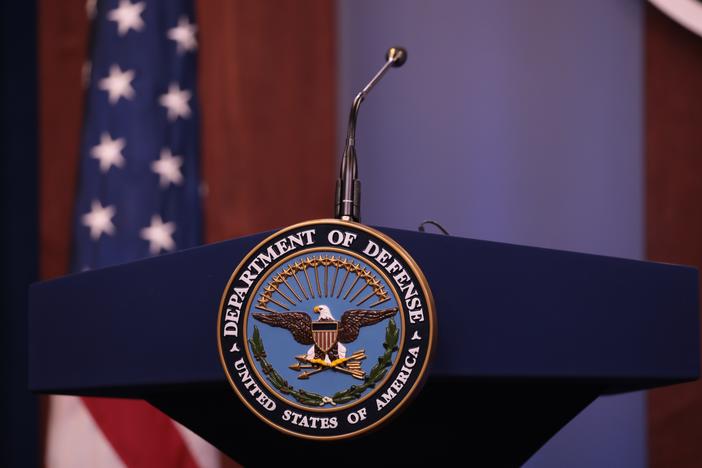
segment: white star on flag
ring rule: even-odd
[[[186,90],[181,90],[177,83],[171,83],[167,93],[160,96],[159,103],[167,109],[167,116],[169,120],[173,121],[177,119],[178,117],[185,118],[189,117],[191,112],[188,101],[191,97],[191,92]]]
[[[110,71],[108,76],[100,80],[99,85],[100,89],[108,92],[110,104],[116,104],[122,96],[126,99],[131,99],[135,96],[135,91],[131,84],[135,74],[133,70],[122,71],[118,64],[110,66]]]
[[[176,246],[172,235],[176,228],[174,222],[163,223],[160,215],[152,215],[150,226],[142,229],[140,233],[141,237],[149,242],[149,250],[152,255],[158,254],[161,250],[168,251],[174,250]]]
[[[183,53],[188,51],[197,50],[197,41],[195,35],[197,28],[195,24],[189,22],[188,16],[180,16],[177,26],[168,30],[167,37],[177,43],[177,49],[178,53]]]
[[[145,2],[140,2],[132,4],[129,0],[120,0],[118,8],[108,11],[108,19],[117,23],[118,33],[121,37],[128,33],[131,28],[136,31],[140,31],[144,26],[144,22],[141,17],[141,14],[145,8]]]
[[[180,185],[184,179],[180,169],[183,163],[183,158],[180,156],[172,155],[170,149],[165,148],[161,150],[160,159],[152,162],[151,167],[152,171],[160,176],[160,181],[159,183],[162,188],[166,187],[171,183],[175,185]]]
[[[116,211],[113,205],[103,207],[99,200],[93,200],[91,204],[91,210],[82,216],[82,224],[90,228],[90,235],[93,240],[97,241],[103,233],[110,235],[114,234],[115,230],[115,227],[112,221]]]
[[[126,144],[125,139],[123,138],[112,139],[108,132],[102,132],[100,139],[100,143],[91,149],[91,156],[99,161],[100,171],[103,173],[107,173],[112,165],[120,168],[124,166],[125,160],[121,152],[124,148]]]

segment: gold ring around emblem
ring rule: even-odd
[[[230,277],[221,298],[218,311],[217,328],[217,342],[220,361],[228,381],[238,397],[257,418],[277,430],[286,434],[305,439],[330,441],[351,438],[373,430],[397,414],[415,395],[417,389],[422,386],[427,377],[426,372],[433,357],[437,331],[437,322],[434,299],[425,276],[412,257],[396,242],[388,236],[372,228],[356,222],[336,219],[317,219],[303,222],[289,226],[273,233],[254,247],[249,252],[240,262]],[[258,249],[280,235],[295,229],[315,224],[329,224],[349,227],[360,230],[380,239],[393,248],[405,262],[416,277],[426,301],[427,316],[429,320],[430,332],[426,357],[422,366],[408,393],[408,397],[382,417],[370,424],[355,431],[332,436],[309,435],[289,430],[263,417],[246,399],[240,392],[229,374],[224,357],[219,327],[221,322],[223,307],[232,284],[241,269]],[[345,255],[353,252],[344,250]],[[247,300],[255,297],[252,293]],[[291,404],[287,398],[284,403]],[[311,409],[304,406],[305,411]],[[249,307],[247,303],[245,310]]]

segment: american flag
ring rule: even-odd
[[[92,21],[91,48],[84,72],[87,89],[83,132],[80,153],[80,179],[75,213],[73,271],[103,267],[196,245],[200,242],[201,221],[198,168],[198,112],[196,86],[196,64],[197,40],[193,3],[189,0],[107,0],[87,2],[87,12]],[[219,453],[201,439],[142,401],[91,398],[51,397],[46,460],[48,468],[69,466],[188,467],[219,466]]]

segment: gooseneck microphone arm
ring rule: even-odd
[[[350,112],[345,145],[340,171],[340,176],[336,184],[335,209],[335,217],[347,221],[360,221],[360,197],[361,185],[358,176],[358,168],[355,147],[355,136],[357,116],[362,102],[371,90],[380,80],[390,67],[401,67],[407,59],[407,53],[405,49],[398,47],[391,47],[386,54],[386,62],[370,81],[355,97]]]

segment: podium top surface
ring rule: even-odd
[[[696,268],[631,260],[384,228],[379,228],[406,248],[425,272],[436,302],[439,334],[431,375],[459,379],[552,379],[601,383],[607,391],[631,390],[697,379],[699,362],[698,283]],[[217,351],[216,324],[219,302],[230,275],[245,254],[270,233],[263,233],[117,266],[72,275],[31,285],[29,307],[29,386],[33,391],[85,394],[120,394],[114,389],[160,387],[225,382]]]

